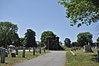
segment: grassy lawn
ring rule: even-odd
[[[73,52],[76,53],[76,56],[74,56],[69,52],[67,52],[66,56],[67,60],[66,58],[66,62],[65,66],[99,66],[99,64],[96,60],[96,56],[97,58],[96,53],[96,49],[93,49],[94,52],[92,53],[84,53],[83,50],[78,50]]]
[[[22,51],[20,51],[18,56],[14,58],[13,59],[9,53],[9,55],[6,59],[6,62],[4,64],[0,64],[0,66],[11,66],[20,62],[21,62],[32,59],[33,58],[37,57],[46,53],[42,52],[40,55],[40,53],[36,53],[35,57],[32,52],[26,52],[26,57],[24,58],[22,58]]]

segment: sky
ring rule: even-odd
[[[60,37],[60,41],[63,42],[65,38],[71,38],[69,39],[73,42],[77,40],[77,35],[81,32],[90,32],[93,36],[93,41],[95,42],[97,38],[98,36],[99,38],[99,32],[97,28],[98,24],[99,24],[98,22],[96,23],[92,23],[92,25],[88,26],[84,25],[79,28],[76,26],[70,26],[70,19],[66,18],[65,9],[63,6],[58,4],[58,1],[60,0],[0,0],[0,22],[5,22],[7,21],[12,23],[17,24],[18,28],[18,31],[19,37],[24,37],[24,35],[27,29],[31,29],[36,32],[36,40],[39,41],[40,41],[41,36],[42,32],[47,31],[51,31],[59,37]]]

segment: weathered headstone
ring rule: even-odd
[[[11,53],[11,57],[16,57],[16,51],[14,49]]]
[[[7,51],[9,50],[5,49],[5,57],[8,57],[9,52]]]
[[[26,58],[25,57],[25,47],[23,47],[23,52],[22,57]]]
[[[16,55],[18,55],[18,47],[16,47]]]
[[[97,50],[97,62],[99,62],[99,50]]]
[[[13,50],[15,50],[15,46],[13,45],[9,45],[8,48],[11,53]]]
[[[85,45],[84,48],[83,52],[93,52],[90,45]]]
[[[95,49],[97,49],[97,46],[95,46]]]
[[[31,47],[29,47],[29,52],[31,52]]]
[[[39,48],[39,52],[41,55],[41,48]]]
[[[71,50],[72,51],[76,50],[75,51],[77,50],[76,47],[72,47]]]
[[[1,63],[5,63],[5,48],[1,48]]]
[[[33,55],[35,55],[35,48],[33,48]]]
[[[44,54],[46,52],[44,47]]]

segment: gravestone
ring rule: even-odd
[[[18,55],[18,47],[16,47],[16,55]]]
[[[9,52],[6,48],[5,51],[5,57],[8,57]]]
[[[76,50],[75,51],[77,50],[76,47],[72,47],[71,50],[72,51]]]
[[[44,54],[46,52],[44,47]]]
[[[97,62],[99,62],[99,50],[97,50]]]
[[[16,57],[16,51],[14,49],[11,53],[11,57]]]
[[[41,48],[39,48],[39,52],[41,55]]]
[[[91,45],[85,45],[84,48],[83,52],[93,52],[91,48]]]
[[[33,55],[35,55],[35,48],[33,48]]]
[[[25,47],[23,47],[23,52],[22,57],[25,58]]]
[[[5,48],[1,48],[1,63],[5,63]]]
[[[13,50],[15,50],[15,46],[13,45],[9,45],[8,48],[11,53]]]
[[[9,52],[7,51],[9,50],[5,49],[5,57],[8,57]],[[0,47],[0,54],[1,56],[1,52],[3,47]]]

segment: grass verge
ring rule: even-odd
[[[67,52],[66,57],[66,62],[65,66],[99,66],[99,64],[96,60],[97,55],[96,54],[96,49],[93,49],[94,52],[92,53],[84,53],[83,50],[78,50],[73,52],[76,53],[76,56],[74,56],[69,52]]]
[[[41,54],[40,53],[37,53],[34,56],[32,52],[29,52],[28,51],[26,52],[26,57],[25,58],[22,58],[22,51],[19,52],[19,55],[17,57],[13,58],[11,57],[11,54],[9,54],[9,56],[6,59],[5,63],[2,64],[0,63],[0,66],[11,66],[20,62],[22,62],[27,60],[30,60],[30,59],[40,56],[41,55],[46,54],[43,52]],[[47,52],[46,53],[47,53]]]

